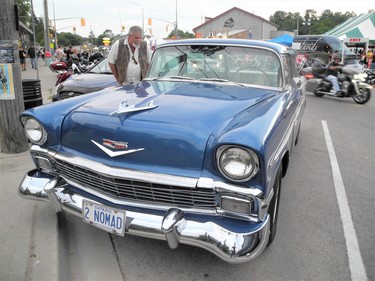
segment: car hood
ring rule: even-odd
[[[107,87],[116,85],[116,81],[115,77],[111,74],[101,74],[87,73],[83,73],[81,74],[76,74],[74,75],[69,79],[64,82],[63,83],[64,88],[69,87],[74,87],[95,88],[100,88],[102,89]]]
[[[191,171],[192,175],[197,176],[202,167],[207,145],[211,137],[216,139],[236,123],[236,119],[239,113],[275,96],[275,92],[268,90],[243,87],[237,86],[200,83],[144,82],[136,86],[127,86],[113,90],[109,90],[77,108],[66,117],[62,129],[62,149],[106,164],[128,168],[179,174],[178,170],[183,168]]]

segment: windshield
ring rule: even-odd
[[[185,46],[169,46],[158,49],[154,53],[150,70],[146,78],[153,79],[177,79],[207,81],[228,82],[273,87],[282,87],[283,80],[282,75],[280,58],[272,51],[265,49],[245,47],[240,47],[209,45],[189,45]]]
[[[342,53],[342,50],[344,50],[344,54],[353,54],[348,47],[344,44],[342,42],[340,39],[333,37],[327,37],[326,40],[328,44],[329,44],[332,49],[332,50],[337,51],[340,53]]]
[[[110,70],[107,58],[106,58],[101,61],[95,66],[90,70],[90,73],[105,74],[112,74],[111,70]]]

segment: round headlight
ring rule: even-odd
[[[258,171],[259,167],[259,161],[257,155],[252,151],[248,149],[242,147],[230,146],[223,146],[218,149],[217,154],[217,161],[220,172],[227,178],[231,180],[238,181],[246,181],[253,177]]]
[[[31,118],[27,118],[23,120],[26,135],[30,141],[36,144],[42,144],[46,141],[47,137],[47,133],[46,132],[42,126],[36,119]]]

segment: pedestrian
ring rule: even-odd
[[[63,58],[64,58],[65,55],[61,45],[59,45],[55,52],[55,57],[57,61],[59,61]]]
[[[27,52],[28,55],[30,59],[31,65],[33,69],[36,69],[37,66],[36,61],[36,51],[34,46],[32,42]]]
[[[138,26],[132,26],[129,30],[129,34],[121,38],[114,43],[108,55],[108,60],[109,66],[119,85],[132,84],[136,83],[142,80],[145,76],[150,64],[151,54],[146,41],[142,40],[143,32],[142,28]]]
[[[20,46],[19,49],[19,53],[20,61],[21,69],[22,71],[26,71],[26,59],[27,55],[25,51],[23,46]]]
[[[70,46],[69,47],[65,52],[66,60],[69,61],[71,57],[72,54],[73,56],[73,48],[74,47]]]

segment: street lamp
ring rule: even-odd
[[[142,6],[137,3],[130,1],[128,2],[132,4],[133,4],[139,7],[140,9],[141,7],[142,13],[142,26],[143,32],[145,32],[144,27],[144,10]]]

